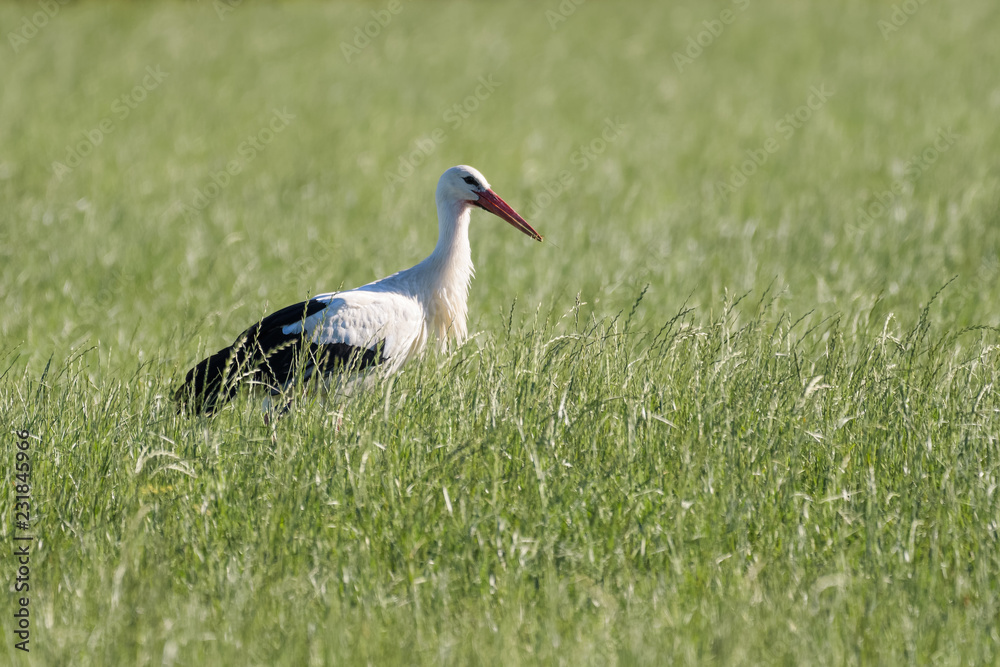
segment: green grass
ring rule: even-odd
[[[886,38],[879,29],[893,5],[851,1],[793,4],[751,0],[743,11],[734,3],[585,3],[552,29],[549,4],[409,2],[350,63],[340,49],[385,3],[240,4],[221,21],[213,4],[84,3],[65,6],[15,52],[7,38],[39,4],[2,4],[0,63],[0,420],[33,433],[32,651],[13,649],[13,433],[0,439],[5,489],[0,498],[2,661],[18,664],[972,664],[1000,663],[1000,173],[996,167],[1000,14],[994,2],[927,3]],[[261,421],[259,397],[245,395],[212,420],[178,417],[168,396],[189,365],[228,342],[258,316],[312,293],[361,284],[419,261],[434,244],[433,186],[445,167],[472,163],[547,239],[538,245],[482,213],[473,222],[472,341],[446,355],[430,355],[369,393],[344,403],[311,396],[271,432]],[[272,117],[274,108],[295,116],[202,211],[180,212]],[[59,177],[52,165],[107,117],[114,127],[77,168]],[[728,7],[735,17],[696,59],[679,69],[673,57]],[[717,186],[772,137],[778,146],[744,185],[723,198]],[[390,187],[385,176],[438,128],[445,136],[403,182]],[[146,77],[148,66],[169,74],[123,118],[112,105]],[[500,84],[456,128],[445,113],[476,90],[480,76]],[[789,137],[777,124],[823,85],[832,93]],[[596,156],[582,160],[579,150],[601,136],[607,118],[625,126]],[[942,129],[958,138],[915,170],[909,160],[933,146]],[[886,213],[862,217],[895,184]]]

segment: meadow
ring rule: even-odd
[[[0,4],[0,419],[1,663],[42,665],[609,664],[1000,664],[1000,94],[1000,7],[990,0],[935,2],[522,2],[53,2]],[[538,245],[489,215],[474,213],[470,341],[443,354],[430,354],[365,394],[343,401],[312,395],[272,428],[262,423],[259,395],[245,394],[213,419],[177,415],[169,397],[188,367],[270,311],[318,293],[362,284],[413,264],[431,252],[436,234],[433,188],[447,166],[475,165],[547,240]],[[30,654],[17,649],[16,538],[30,532]],[[30,527],[17,528],[15,466],[20,429],[30,432]]]

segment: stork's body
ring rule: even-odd
[[[494,213],[534,239],[541,240],[541,236],[491,190],[484,177],[472,167],[460,166],[447,170],[440,179],[436,194],[440,236],[433,252],[418,265],[356,289],[325,294],[275,312],[242,333],[233,344],[202,361],[188,373],[184,385],[177,391],[177,401],[199,412],[211,413],[234,396],[240,383],[247,380],[268,385],[276,394],[292,383],[299,372],[306,377],[318,372],[339,385],[378,370],[388,375],[399,370],[407,361],[423,352],[432,337],[443,350],[451,340],[462,342],[467,336],[467,297],[474,270],[468,236],[472,205]]]

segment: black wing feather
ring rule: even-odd
[[[248,380],[268,385],[273,392],[278,392],[293,379],[296,371],[301,369],[307,378],[318,369],[323,373],[332,373],[349,365],[358,371],[385,361],[381,347],[374,349],[364,349],[341,343],[326,344],[306,343],[304,331],[285,335],[283,328],[300,322],[327,307],[327,302],[313,299],[286,307],[269,315],[242,333],[233,344],[206,358],[188,372],[184,382],[174,395],[179,407],[210,415],[235,396],[241,383]]]

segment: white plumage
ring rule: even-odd
[[[437,245],[429,256],[415,266],[356,289],[324,294],[273,313],[242,333],[233,344],[199,363],[189,372],[176,397],[180,405],[209,414],[235,395],[239,384],[247,379],[267,384],[275,394],[287,387],[300,371],[308,376],[318,371],[339,384],[377,369],[384,374],[395,373],[409,360],[423,352],[432,337],[444,350],[452,339],[460,343],[467,338],[467,297],[474,270],[467,233],[473,205],[491,212],[538,241],[543,238],[492,190],[479,171],[465,165],[449,168],[439,179],[436,193],[439,233]]]

